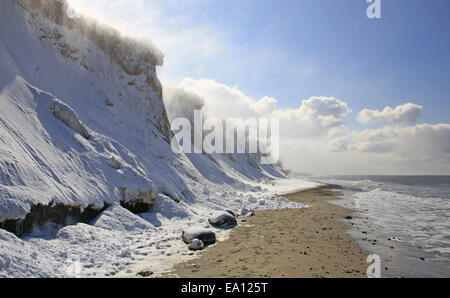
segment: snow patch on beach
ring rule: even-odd
[[[79,256],[82,277],[108,277],[112,276],[133,277],[142,270],[151,270],[156,277],[169,272],[176,263],[190,259],[198,255],[188,250],[181,238],[182,231],[187,228],[208,228],[216,232],[218,241],[226,240],[230,232],[208,226],[207,220],[216,210],[221,210],[221,206],[204,206],[204,204],[196,204],[189,206],[183,202],[178,204],[169,198],[159,198],[156,210],[136,216],[119,205],[111,206],[89,225],[80,223],[75,225],[63,227],[50,226],[43,230],[38,229],[23,239],[0,229],[0,277],[66,277],[68,268],[72,265],[71,256]],[[264,192],[241,192],[230,198],[225,206],[234,210],[239,210],[244,207],[255,209],[302,208],[301,204],[290,202],[286,199],[273,197]],[[218,187],[214,195],[209,194],[209,198],[222,199],[224,195],[232,191],[226,191]],[[281,192],[290,190],[280,187],[272,186],[272,190]],[[285,185],[284,181],[278,186]]]

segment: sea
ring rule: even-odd
[[[355,210],[354,218],[347,220],[352,228],[348,232],[368,254],[376,254],[380,256],[381,260],[382,277],[450,277],[450,176],[330,176],[317,179],[323,182],[340,186],[335,191],[339,193],[342,200],[334,203]]]

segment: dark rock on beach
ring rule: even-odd
[[[142,277],[149,277],[153,275],[153,272],[149,270],[144,270],[140,272],[136,275],[138,275]]]
[[[225,227],[223,226],[233,227],[237,225],[237,222],[236,217],[229,212],[227,211],[223,211],[225,212],[217,212],[208,220],[210,224],[216,227]]]
[[[182,236],[183,241],[187,244],[191,244],[191,242],[195,239],[201,240],[205,245],[210,245],[215,243],[216,241],[216,236],[214,232],[210,230],[206,229],[198,228],[190,228],[192,229],[187,229],[183,231]]]
[[[193,251],[196,251],[203,250],[205,246],[203,242],[201,240],[197,239],[193,239],[191,243],[189,245],[189,249]]]

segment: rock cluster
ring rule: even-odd
[[[215,232],[210,229],[204,228],[191,228],[185,229],[182,233],[182,238],[185,243],[189,245],[189,249],[193,251],[203,250],[206,246],[211,245],[216,243],[216,237]],[[210,225],[216,228],[227,229],[236,227],[238,224],[235,213],[232,211],[218,211],[211,216],[208,220]]]

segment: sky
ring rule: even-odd
[[[450,0],[381,0],[381,19],[368,19],[366,11],[370,3],[363,0],[137,0],[69,0],[76,8],[121,28],[127,34],[149,37],[165,53],[165,65],[157,70],[163,85],[184,89],[205,98],[205,108],[212,116],[273,117],[281,118],[281,125],[283,162],[296,171],[323,174],[450,174],[450,26]]]

